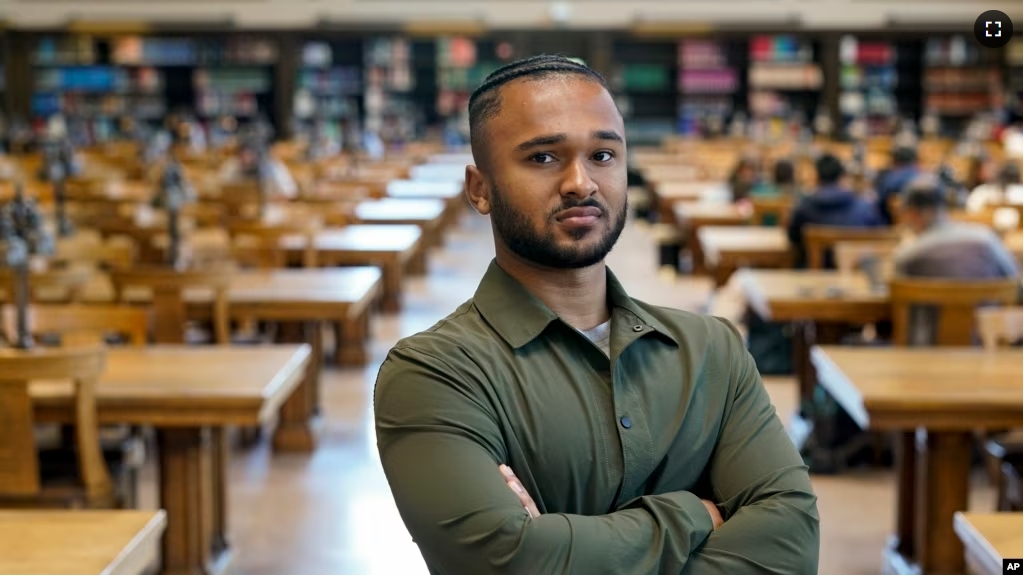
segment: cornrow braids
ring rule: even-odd
[[[578,75],[598,83],[607,89],[607,85],[602,75],[585,65],[560,55],[543,54],[518,60],[493,71],[472,94],[468,102],[471,145],[478,165],[482,159],[483,145],[483,122],[497,115],[501,108],[500,88],[511,81],[524,78],[535,79],[552,76]]]

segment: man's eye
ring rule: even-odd
[[[543,164],[554,162],[554,158],[551,154],[545,153],[539,153],[530,157],[530,160],[536,163]]]
[[[603,151],[596,153],[593,157],[594,160],[600,162],[608,162],[614,157],[612,153],[607,151]]]

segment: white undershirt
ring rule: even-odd
[[[610,357],[610,337],[611,319],[589,330],[581,331],[583,335]]]

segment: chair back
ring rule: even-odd
[[[1017,280],[981,280],[975,281],[932,279],[912,279],[900,278],[890,282],[890,298],[893,308],[893,344],[905,346],[927,344],[942,346],[968,346],[974,344],[976,311],[985,305],[1011,306],[1016,303],[1020,289]]]
[[[129,289],[134,288],[148,288],[152,293],[154,341],[161,344],[179,344],[185,342],[185,329],[188,320],[184,291],[192,289],[212,290],[212,316],[215,340],[219,344],[226,344],[230,342],[227,294],[233,274],[228,270],[177,270],[166,268],[134,268],[130,270],[112,271],[111,276],[117,302],[126,303]]]
[[[74,384],[74,401],[76,455],[78,460],[79,485],[88,499],[102,499],[112,494],[113,487],[101,452],[96,411],[95,388],[105,364],[105,350],[101,347],[88,346],[61,348],[39,348],[24,350],[8,348],[0,349],[0,425],[0,498],[27,499],[41,495],[42,489],[34,430],[35,422],[32,400],[29,394],[30,382],[41,380],[71,380]]]
[[[811,269],[824,269],[835,245],[839,242],[898,242],[901,232],[895,228],[869,228],[811,225],[805,226],[802,232],[807,265]]]
[[[35,304],[28,309],[28,325],[34,336],[44,336],[55,335],[60,337],[61,345],[66,346],[76,344],[104,344],[106,336],[115,334],[123,338],[132,346],[143,346],[147,345],[149,326],[149,312],[143,308],[134,306],[97,304],[98,305],[55,305]],[[9,305],[2,308],[2,328],[9,341],[16,336],[16,307]]]

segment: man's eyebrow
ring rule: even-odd
[[[616,132],[612,130],[601,130],[599,131],[595,131],[592,135],[593,138],[600,140],[614,141],[617,142],[624,143],[624,139]]]
[[[525,151],[536,147],[557,144],[567,140],[568,136],[564,133],[558,133],[560,134],[546,135],[537,137],[526,141],[518,145],[516,149],[519,151]]]

